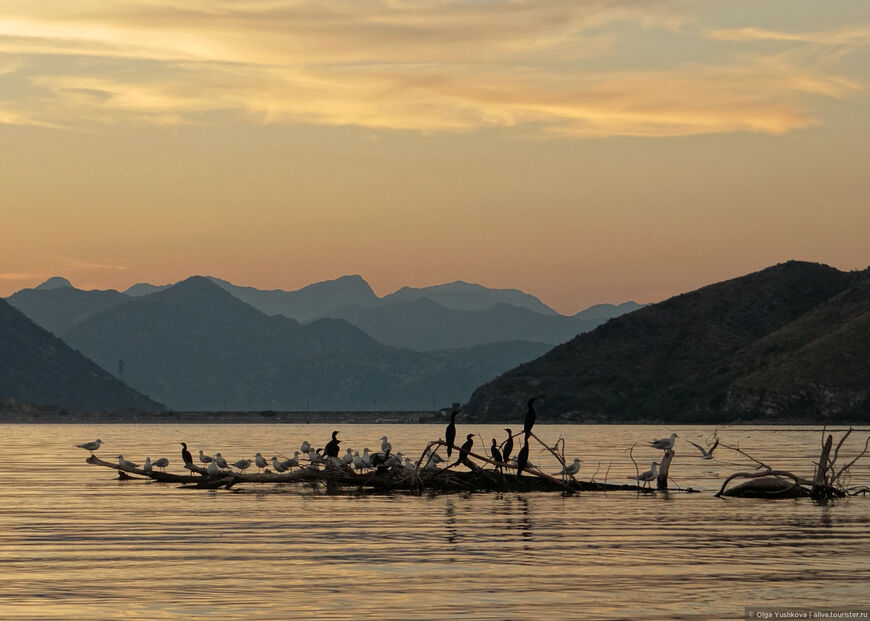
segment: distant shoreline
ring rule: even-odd
[[[345,424],[441,424],[447,420],[446,410],[388,411],[289,411],[285,412],[269,411],[186,411],[152,412],[121,411],[117,412],[70,412],[63,410],[0,410],[0,424],[324,424],[328,423]],[[716,421],[694,422],[658,420],[596,420],[582,421],[560,420],[538,420],[539,424],[586,425],[646,425],[699,426],[735,425],[750,426],[775,426],[792,425],[821,427],[824,423],[816,419],[782,419]],[[466,419],[468,423],[480,424],[521,425],[520,416],[508,419],[488,420]],[[837,419],[828,421],[829,426],[855,426],[857,430],[867,427],[868,421],[862,420]]]

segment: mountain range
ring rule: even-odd
[[[238,299],[207,278],[194,276],[166,289],[101,310],[60,334],[65,341],[108,370],[124,359],[127,383],[178,410],[280,410],[434,409],[452,401],[465,401],[477,385],[524,361],[544,353],[550,346],[541,343],[506,342],[453,351],[419,352],[385,346],[344,320],[325,318],[307,324],[279,315],[269,316]]]
[[[324,318],[340,318],[358,327],[383,344],[420,351],[433,351],[517,340],[541,342],[553,345],[567,341],[577,334],[591,329],[610,318],[642,307],[632,301],[619,305],[601,304],[571,316],[560,315],[533,296],[514,289],[491,289],[459,281],[442,285],[417,289],[407,287],[381,298],[377,297],[366,281],[359,276],[345,276],[338,279],[316,283],[295,291],[267,290],[238,286],[216,277],[207,277],[230,294],[268,315],[281,315],[305,323]],[[130,300],[166,290],[170,285],[156,286],[141,282],[122,293],[115,291],[85,291],[73,288],[65,279],[55,277],[33,289],[24,289],[7,298],[9,302],[47,330],[59,335],[93,314]]]
[[[32,321],[4,300],[0,300],[0,360],[0,402],[11,400],[20,403],[48,405],[62,408],[96,410],[144,410],[151,411],[164,409],[161,404],[132,389]]]
[[[743,420],[823,420],[827,417],[870,422],[870,271],[844,272],[819,264],[791,261],[745,276],[698,289],[613,319],[488,383],[476,390],[467,407],[471,419],[494,420],[521,414],[528,396],[540,396],[539,419],[585,422],[663,421],[704,423]]]

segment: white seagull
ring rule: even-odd
[[[287,472],[287,469],[282,463],[278,462],[277,457],[273,456],[271,459],[272,465],[275,471],[279,473]]]
[[[260,469],[264,469],[268,466],[266,459],[262,457],[261,453],[257,452],[254,458],[254,462],[258,469],[258,474]]]
[[[227,469],[228,465],[226,461],[218,451],[213,458],[218,467],[222,469]]]
[[[362,458],[359,453],[359,451],[355,451],[352,460],[353,469],[360,470],[364,469],[365,465]]]
[[[670,438],[656,439],[649,444],[654,448],[664,450],[669,450],[673,448],[675,439],[679,436],[675,433],[672,433]]]
[[[165,472],[165,468],[169,465],[169,460],[166,458],[160,458],[151,463],[153,466],[159,468]]]
[[[657,470],[658,462],[651,462],[651,468],[647,471],[633,477],[632,476],[626,477],[630,480],[635,480],[644,482],[644,487],[648,486],[651,481],[656,480],[658,474]]]
[[[102,442],[100,439],[94,441],[81,444],[77,444],[76,447],[84,449],[92,452],[98,449]]]
[[[243,472],[248,468],[249,468],[251,464],[251,460],[245,459],[240,459],[231,465]]]
[[[299,459],[300,451],[295,451],[293,457],[281,462],[281,465],[286,469],[299,465]]]
[[[213,460],[208,464],[207,471],[209,476],[211,477],[215,476],[219,474],[220,470],[217,464]]]
[[[143,469],[144,471],[149,473],[152,472],[152,463],[150,459],[150,457],[146,457],[145,464],[144,462]]]
[[[410,458],[405,457],[404,460],[404,467],[406,471],[412,472],[416,470],[416,467],[414,463],[410,460]]]
[[[303,441],[300,448],[300,452],[306,454],[306,455],[310,452],[311,448],[311,447],[308,441],[306,440],[307,441]]]
[[[134,469],[138,468],[138,464],[136,464],[127,460],[121,455],[118,456],[119,465],[126,469]]]
[[[372,468],[373,466],[371,460],[369,447],[364,447],[364,452],[361,457],[362,463],[365,468]]]
[[[564,474],[568,475],[573,476],[579,472],[581,461],[579,458],[575,458],[572,464],[567,465],[557,474]]]
[[[352,448],[347,448],[346,453],[341,459],[342,465],[349,465],[353,463],[354,454]]]
[[[324,461],[322,456],[319,452],[315,451],[309,451],[309,459],[312,464],[320,464]]]
[[[199,454],[199,459],[202,463],[207,464],[211,463],[214,459],[212,457],[204,454],[202,450],[203,449],[200,449]]]
[[[380,439],[382,440],[381,447],[381,452],[386,453],[386,452],[391,450],[392,447],[387,438],[387,436],[384,436]]]
[[[705,449],[705,448],[691,441],[688,442],[696,447],[701,453],[702,459],[707,460],[711,460],[713,457],[713,453],[714,449],[718,446],[719,442],[718,438],[716,438],[715,442],[709,449]]]

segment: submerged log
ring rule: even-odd
[[[787,479],[769,475],[746,481],[726,490],[719,495],[730,497],[779,499],[803,497],[811,495],[809,491],[801,485]]]

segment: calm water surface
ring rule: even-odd
[[[328,440],[332,425],[263,426],[32,425],[0,426],[3,433],[3,484],[0,488],[0,619],[161,619],[213,617],[223,619],[742,619],[744,605],[870,605],[870,498],[855,497],[821,507],[807,500],[769,501],[713,498],[723,478],[735,470],[752,470],[738,455],[717,448],[717,462],[702,461],[695,449],[680,439],[671,472],[677,485],[705,490],[702,494],[609,492],[565,497],[557,493],[413,495],[332,494],[296,485],[241,485],[230,491],[184,490],[173,484],[115,480],[115,472],[83,463],[87,454],[72,444],[102,438],[100,457],[113,460],[119,453],[134,461],[169,456],[171,471],[180,471],[179,440],[233,460],[255,453],[292,455],[304,438],[321,447]],[[541,426],[535,429],[546,440],[567,439],[567,456],[585,460],[579,477],[620,482],[635,471],[625,450],[633,444],[675,432],[702,445],[714,430],[708,427],[590,426]],[[819,429],[726,427],[719,436],[778,467],[809,475],[819,451]],[[343,446],[376,448],[385,432],[396,449],[416,460],[428,440],[440,437],[442,425],[347,426],[342,427]],[[486,441],[504,436],[501,426],[459,426],[480,433]],[[635,447],[634,453],[644,470],[661,452]],[[870,458],[853,474],[853,483],[870,483]],[[863,444],[867,431],[855,435],[842,451],[854,456]],[[532,452],[532,462],[556,470],[548,455]]]

